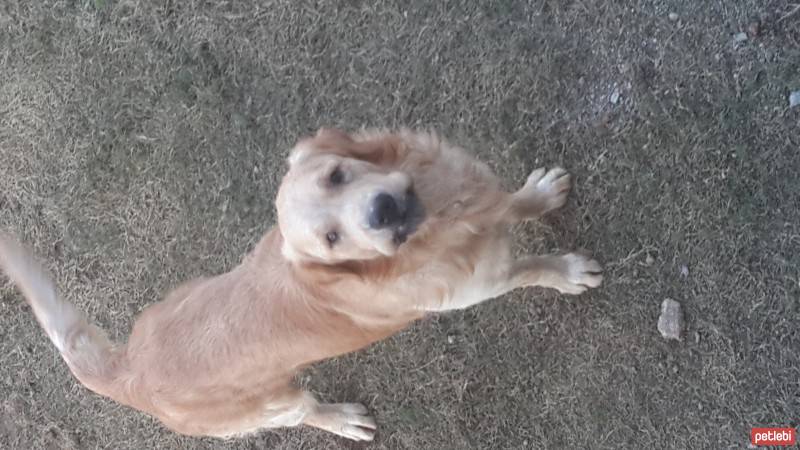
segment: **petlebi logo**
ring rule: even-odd
[[[787,428],[779,428],[774,427],[770,428],[751,428],[751,444],[754,446],[790,446],[796,444],[796,429],[791,427]]]

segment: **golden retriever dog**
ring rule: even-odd
[[[169,428],[182,434],[224,437],[239,436],[266,428],[308,425],[354,440],[373,440],[376,424],[363,405],[354,403],[322,403],[293,384],[294,375],[312,363],[357,350],[393,334],[426,314],[468,307],[521,287],[541,286],[576,295],[601,284],[601,266],[595,261],[579,254],[512,257],[509,227],[514,223],[539,217],[565,204],[571,177],[561,168],[534,170],[520,190],[508,194],[487,166],[435,134],[407,131],[365,131],[352,134],[325,128],[312,137],[300,141],[291,152],[276,202],[278,223],[237,266],[223,275],[192,280],[171,292],[166,299],[145,309],[134,325],[127,344],[115,344],[59,294],[50,276],[27,250],[10,237],[0,237],[0,266],[22,291],[39,322],[79,381],[92,391],[156,417]]]

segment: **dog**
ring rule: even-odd
[[[510,225],[536,218],[564,205],[571,185],[570,176],[561,168],[533,170],[522,188],[513,193],[506,192],[488,166],[432,132],[366,130],[354,133],[322,128],[313,136],[300,140],[288,155],[288,168],[276,196],[277,226],[271,229],[237,267],[222,275],[192,280],[176,288],[162,301],[146,308],[135,323],[126,345],[113,343],[79,311],[59,295],[53,280],[32,254],[10,236],[0,236],[0,266],[23,293],[39,322],[75,376],[88,389],[158,418],[167,428],[186,435],[225,437],[239,436],[269,428],[308,425],[354,440],[368,441],[374,438],[376,424],[363,405],[354,403],[323,403],[293,384],[293,377],[303,368],[321,360],[352,352],[392,335],[427,314],[462,309],[522,287],[539,286],[575,295],[602,284],[601,264],[581,254],[512,257]]]

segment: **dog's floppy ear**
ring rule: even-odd
[[[304,139],[299,142],[292,151],[288,160],[290,167],[316,154],[332,154],[362,160],[381,165],[395,163],[405,150],[402,140],[395,136],[387,134],[362,140],[356,140],[349,134],[341,130],[333,128],[321,128],[314,137]]]

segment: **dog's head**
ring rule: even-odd
[[[300,141],[291,152],[289,159],[289,169],[281,184],[276,202],[279,226],[284,239],[282,253],[290,260],[333,264],[346,261],[360,261],[394,255],[423,221],[424,213],[409,174],[397,170],[395,162],[403,144],[397,138],[390,136],[358,141],[340,130],[322,129],[313,137]]]

